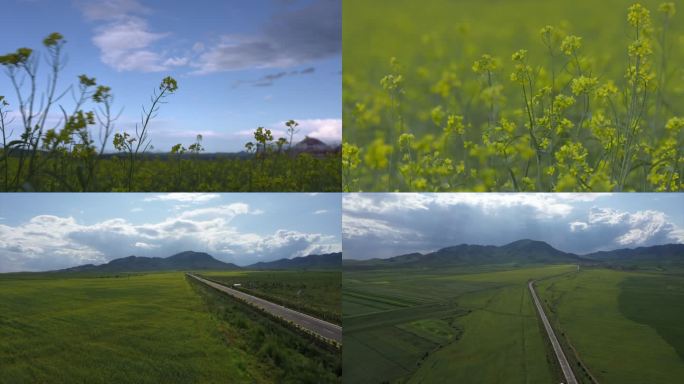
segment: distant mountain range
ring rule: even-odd
[[[245,267],[245,269],[267,270],[282,269],[330,269],[341,268],[342,264],[342,253],[338,252],[339,253],[333,253],[317,255],[311,255],[302,257],[298,257],[290,259],[285,258],[269,262],[259,262]]]
[[[131,256],[115,259],[105,264],[98,265],[88,264],[60,270],[56,272],[132,272],[210,270],[238,270],[242,269],[249,270],[257,269],[264,270],[287,269],[324,269],[341,268],[341,253],[335,253],[320,255],[312,255],[290,259],[282,259],[270,262],[260,262],[249,266],[241,267],[231,263],[226,263],[218,260],[206,253],[200,252],[186,251],[164,258]]]
[[[348,259],[343,261],[344,267],[372,268],[393,267],[437,267],[467,265],[513,264],[559,264],[563,263],[584,264],[602,264],[628,266],[643,265],[672,265],[679,264],[684,265],[684,244],[672,244],[632,249],[621,249],[610,251],[603,251],[585,255],[578,255],[561,251],[542,241],[523,239],[501,246],[469,245],[465,244],[443,248],[434,252],[426,253],[413,253],[401,255],[385,259],[353,260]]]
[[[338,141],[328,143],[308,136],[295,144],[293,144],[292,151],[296,153],[308,153],[314,156],[341,152],[341,143]],[[180,156],[183,158],[205,160],[230,159],[241,158],[249,158],[255,155],[242,150],[235,152],[204,152],[197,154],[193,154],[187,153]],[[149,151],[138,155],[141,157],[147,159],[167,160],[172,158],[175,159],[179,156],[166,151]],[[30,151],[21,149],[15,149],[9,156],[18,156],[23,153],[25,155],[30,153]],[[122,157],[121,153],[113,152],[106,152],[102,156],[103,158]],[[278,147],[274,144],[270,144],[273,149]],[[48,152],[38,149],[40,153],[46,153]]]
[[[585,258],[597,261],[612,263],[631,264],[651,263],[672,264],[684,264],[684,244],[668,244],[646,247],[640,247],[632,249],[619,249],[611,251],[602,251],[589,254],[582,256]]]

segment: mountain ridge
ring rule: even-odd
[[[263,270],[286,269],[324,269],[341,268],[342,264],[342,252],[335,252],[337,253],[317,254],[292,258],[284,258],[268,262],[259,262],[249,265],[243,268],[250,269]]]
[[[669,244],[645,247],[617,249],[610,251],[601,251],[582,255],[561,251],[543,241],[527,239],[522,239],[501,246],[485,245],[462,244],[441,248],[431,252],[423,253],[415,252],[382,259],[375,258],[366,260],[350,259],[343,260],[343,265],[350,267],[378,267],[387,266],[426,267],[455,266],[462,265],[513,264],[598,263],[633,265],[638,264],[684,264],[684,244]]]
[[[221,261],[204,252],[185,251],[166,257],[160,257],[130,256],[114,259],[106,263],[97,265],[93,264],[88,264],[57,270],[50,272],[136,272],[159,271],[206,270],[217,270],[282,269],[294,269],[317,268],[326,269],[334,267],[333,261],[335,254],[337,258],[337,267],[341,267],[341,253],[335,253],[319,255],[310,255],[289,259],[285,258],[268,262],[261,262],[241,267],[234,264]]]

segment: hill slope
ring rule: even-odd
[[[376,268],[397,266],[402,267],[440,267],[466,265],[508,264],[549,264],[572,263],[586,263],[629,266],[650,265],[684,265],[684,244],[671,244],[631,249],[621,249],[610,251],[603,251],[580,256],[558,250],[545,242],[525,239],[501,246],[488,246],[463,244],[444,248],[427,254],[413,253],[382,259],[360,260],[344,260],[344,266],[354,268]]]
[[[317,255],[311,255],[289,259],[285,258],[269,262],[260,262],[244,267],[247,269],[266,270],[285,269],[340,269],[342,265],[342,253],[333,253]]]
[[[640,247],[632,249],[620,249],[609,251],[602,251],[589,254],[583,257],[597,261],[628,266],[643,265],[684,265],[684,244],[668,244],[646,247]]]
[[[185,251],[166,258],[130,256],[112,260],[105,264],[97,265],[89,264],[71,268],[60,270],[60,272],[133,272],[156,271],[179,270],[230,270],[239,269],[239,267],[231,263],[226,263],[218,260],[206,253],[201,252]]]

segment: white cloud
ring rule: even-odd
[[[430,194],[403,193],[394,195],[386,195],[388,198],[376,199],[372,195],[354,194],[345,195],[344,202],[346,211],[353,212],[387,213],[394,211],[428,210],[434,207],[446,207],[462,205],[480,208],[485,214],[495,215],[504,208],[527,207],[536,212],[537,216],[545,218],[556,217],[567,217],[573,210],[573,206],[569,203],[564,202],[553,194],[538,194],[458,193]]]
[[[400,239],[401,237],[410,233],[408,230],[394,226],[388,221],[378,219],[358,217],[350,216],[352,215],[343,214],[342,221],[342,231],[345,239],[351,239],[355,237],[360,237],[371,236],[386,239],[394,238],[395,239]]]
[[[118,71],[132,71],[155,72],[166,70],[168,66],[161,54],[149,49],[152,44],[168,36],[168,33],[159,33],[151,32],[146,21],[137,17],[126,17],[97,28],[92,42],[100,49],[102,61]]]
[[[299,123],[298,132],[293,138],[293,142],[297,142],[301,140],[306,136],[315,138],[323,141],[327,143],[339,143],[342,139],[342,119],[293,119]],[[281,121],[267,126],[272,132],[274,138],[282,137],[289,138],[285,125],[286,121]],[[243,130],[236,133],[240,137],[252,137],[255,131],[251,130]]]
[[[573,221],[575,222],[571,222],[569,225],[571,232],[583,231],[587,229],[589,226],[587,223],[579,221]]]
[[[306,136],[313,137],[329,144],[338,143],[342,141],[342,119],[293,119],[300,125],[296,128],[299,130],[294,136],[292,141],[296,143],[302,140]],[[275,139],[282,137],[289,138],[285,125],[285,121],[281,121],[273,124],[269,124],[266,128],[270,129]],[[250,138],[254,136],[254,129],[245,129],[236,133],[237,136],[243,138]]]
[[[383,194],[368,193],[364,194],[344,194],[343,199],[343,233],[345,257],[359,258],[386,257],[415,251],[432,250],[463,243],[490,245],[501,245],[525,238],[545,241],[563,251],[582,254],[625,247],[646,246],[675,242],[684,243],[684,229],[662,211],[646,209],[627,211],[602,206],[606,194],[577,196],[550,194],[500,194],[496,193],[476,194],[467,193],[441,194]],[[634,206],[648,207],[648,197]]]
[[[226,71],[260,68],[282,68],[305,64],[315,60],[324,59],[339,54],[341,50],[341,6],[339,0],[316,0],[304,6],[274,15],[270,21],[255,35],[223,35],[217,43],[205,50],[194,65],[196,74],[205,74]]]
[[[143,242],[136,242],[134,246],[138,248],[146,249],[150,249],[159,248],[159,245],[148,244]]]
[[[153,45],[160,40],[169,37],[169,33],[153,32],[144,17],[152,11],[137,0],[75,0],[86,19],[105,24],[95,28],[94,44],[100,49],[102,61],[118,71],[158,72],[178,67],[193,68],[193,74],[207,74],[225,71],[265,68],[283,68],[296,66],[338,55],[341,51],[341,6],[339,0],[316,0],[302,7],[293,7],[286,11],[274,14],[259,31],[251,35],[224,35],[212,43],[198,42],[181,50],[182,54],[173,56]]]
[[[325,209],[322,209],[314,211],[313,215],[318,215],[328,213],[329,211]]]
[[[239,215],[250,213],[249,205],[242,203],[233,203],[228,205],[223,205],[211,207],[188,210],[182,212],[179,216],[180,219],[185,219],[210,216],[213,217],[220,217],[229,220]],[[261,211],[257,211],[257,214],[262,213]]]
[[[184,66],[188,64],[190,59],[187,57],[173,57],[166,59],[163,64],[165,67],[169,67]]]
[[[161,194],[150,197],[145,198],[144,201],[150,202],[155,201],[168,201],[197,204],[204,203],[220,198],[220,195],[215,193],[169,193],[167,194]]]
[[[309,136],[329,143],[336,142],[341,142],[342,138],[342,119],[304,119],[298,121],[299,124],[298,129],[300,129],[299,136]],[[285,122],[282,122],[280,126],[284,126]]]
[[[231,220],[238,215],[260,212],[242,203],[236,203],[217,207],[192,209],[158,222],[135,224],[120,218],[106,220],[88,225],[80,223],[75,218],[46,215],[35,216],[27,222],[16,226],[0,225],[0,271],[35,270],[57,269],[88,263],[101,264],[112,259],[130,255],[166,257],[183,250],[198,250],[207,252],[220,259],[242,265],[258,261],[301,256],[313,253],[323,253],[341,251],[341,245],[335,236],[281,229],[269,234],[260,234],[242,231],[230,225]]]
[[[626,221],[630,228],[629,231],[616,239],[617,242],[622,245],[640,245],[645,243],[652,238],[660,235],[662,231],[670,231],[672,228],[672,223],[668,222],[666,215],[662,212],[654,211],[639,211],[632,214],[627,214]]]
[[[614,209],[606,208],[595,208],[590,211],[588,219],[590,224],[602,224],[615,225],[619,224],[625,220],[629,215],[627,212],[622,212]]]

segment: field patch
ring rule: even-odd
[[[600,269],[593,269],[542,281],[537,284],[539,295],[548,308],[547,313],[561,338],[570,342],[593,376],[601,383],[667,383],[678,382],[684,375],[684,363],[673,347],[659,333],[656,327],[652,326],[656,321],[660,322],[664,328],[677,322],[681,323],[681,315],[675,320],[668,318],[678,313],[677,309],[655,312],[667,318],[660,320],[655,320],[651,314],[640,314],[650,306],[643,303],[650,298],[634,293],[642,287],[648,290],[658,289],[659,284],[642,280],[647,278],[662,279],[666,276]],[[681,297],[676,289],[672,298],[661,298],[656,302],[667,303]],[[631,320],[625,313],[640,317],[647,324]],[[667,289],[657,291],[660,296],[671,296]],[[624,281],[635,278],[629,282]]]
[[[346,271],[343,275],[343,328],[345,344],[343,351],[344,383],[410,382],[415,383],[440,382],[517,383],[522,381],[533,382],[552,382],[555,376],[548,359],[547,352],[526,285],[528,279],[552,276],[574,270],[577,266],[557,266],[522,268],[506,271],[497,266],[479,268],[447,268],[431,270],[389,269],[380,270]]]
[[[238,380],[261,383],[272,380],[265,364],[221,337],[218,324],[206,310],[201,301],[186,282],[182,273],[161,273],[117,278],[61,278],[54,273],[51,278],[33,279],[0,278],[0,360],[2,364],[0,383],[31,382],[72,383],[77,382],[100,383],[123,382],[151,383],[168,382],[193,382],[222,383],[227,376]]]
[[[621,289],[618,302],[620,311],[629,319],[649,326],[657,331],[659,335],[675,349],[684,363],[684,277],[662,276],[632,276],[624,279],[620,285]]]

